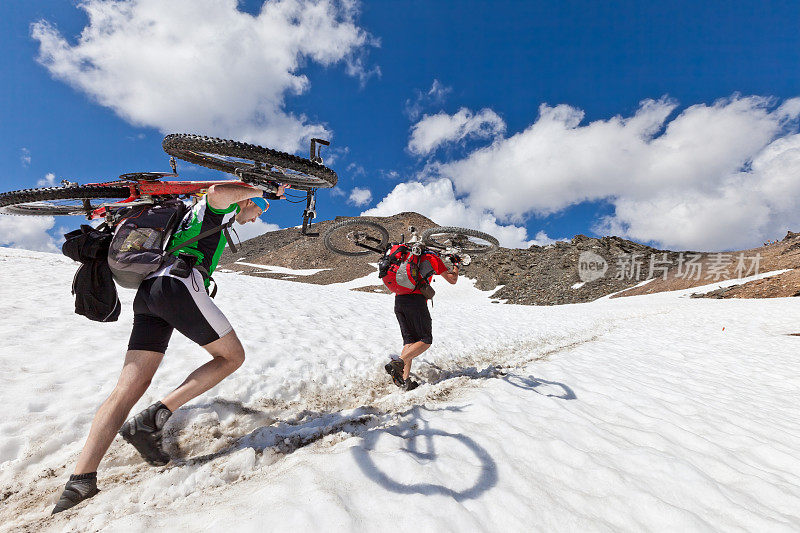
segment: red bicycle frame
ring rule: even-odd
[[[146,197],[172,195],[176,196],[201,194],[207,191],[214,184],[233,184],[251,187],[254,186],[240,181],[225,180],[213,181],[165,181],[141,179],[124,182],[118,181],[86,184],[97,187],[115,187],[128,186],[131,195],[124,200],[97,209],[92,212],[91,219],[105,218],[108,213],[106,208],[132,202]]]

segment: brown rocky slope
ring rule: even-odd
[[[492,298],[510,303],[533,305],[549,305],[587,302],[614,293],[629,295],[680,289],[709,284],[714,281],[703,274],[697,279],[679,278],[681,258],[694,253],[660,250],[617,237],[592,238],[577,234],[571,241],[520,249],[500,248],[492,253],[473,257],[473,262],[462,270],[462,274],[476,281],[477,289],[492,291]],[[376,271],[377,253],[361,257],[347,257],[332,253],[324,247],[321,236],[303,236],[297,227],[267,233],[244,242],[236,255],[226,249],[220,261],[220,267],[250,275],[321,284],[339,283],[361,278]],[[792,296],[800,292],[800,271],[785,274],[734,287],[708,297],[753,297]],[[784,241],[757,249],[741,252],[747,256],[761,254],[760,271],[800,267],[800,234],[789,233]],[[438,224],[417,213],[406,212],[389,217],[364,217],[387,226],[391,240],[397,240],[413,225],[420,231]],[[585,267],[587,258],[592,257],[606,263],[605,275],[584,283],[579,273],[579,266]],[[299,276],[292,274],[272,273],[253,265],[267,265],[296,269],[326,269],[311,275]],[[649,274],[650,257],[656,258],[654,265],[666,265],[655,270],[654,277],[667,272],[667,279],[655,279],[643,286],[637,287]],[[338,218],[311,224],[310,231],[321,235],[333,224],[346,218]],[[711,254],[700,254],[693,261],[709,267],[720,259]],[[355,290],[385,291],[376,274],[375,284]],[[734,272],[738,252],[731,252],[730,275]],[[624,268],[637,264],[640,269]]]
[[[645,285],[621,292],[617,297],[685,289],[706,285],[710,285],[726,279],[734,279],[757,273],[764,273],[782,270],[789,271],[754,281],[735,283],[729,286],[700,293],[694,293],[692,297],[719,298],[763,298],[800,296],[800,234],[789,231],[783,240],[764,244],[764,246],[747,250],[717,253],[697,253],[699,257],[696,263],[700,265],[698,275],[687,277],[686,266],[675,264],[667,271],[666,278],[662,276],[656,277]],[[718,278],[713,269],[716,264],[725,273]],[[696,252],[685,252],[684,257]]]

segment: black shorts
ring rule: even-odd
[[[165,353],[173,330],[176,329],[191,340],[202,346],[219,339],[233,330],[229,322],[205,291],[201,274],[195,269],[188,278],[173,277],[165,273],[166,268],[155,275],[144,280],[139,287],[133,304],[134,320],[128,350],[144,350]]]
[[[427,300],[422,294],[410,294],[406,295],[396,295],[394,308],[397,319],[399,323],[404,344],[408,344],[421,341],[427,344],[432,344],[432,322],[427,304]]]

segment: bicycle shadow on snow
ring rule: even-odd
[[[243,435],[237,436],[228,436],[227,444],[222,449],[209,453],[194,454],[192,449],[198,447],[190,440],[205,435],[198,435],[197,424],[185,418],[170,427],[168,432],[175,438],[168,444],[173,460],[173,467],[198,466],[247,448],[251,448],[260,454],[268,450],[278,455],[287,455],[327,437],[344,439],[357,434],[372,426],[379,424],[386,413],[371,407],[360,407],[355,409],[333,412],[324,412],[305,409],[283,419],[271,416],[268,412],[248,409],[247,415],[251,415],[255,418],[247,425],[256,427]],[[206,438],[206,444],[214,444],[213,439],[219,440],[225,436],[218,430],[207,433],[211,436]],[[195,408],[216,410],[213,402]]]
[[[432,384],[459,377],[465,377],[478,380],[499,379],[515,387],[532,391],[543,396],[567,400],[577,399],[576,393],[566,384],[535,377],[531,375],[524,377],[507,371],[502,365],[491,365],[479,371],[476,367],[471,367],[452,370],[446,370],[433,363],[423,362],[424,368],[417,375]]]
[[[315,391],[311,401],[289,402],[267,399],[264,410],[252,409],[234,401],[217,400],[208,404],[188,407],[177,412],[165,434],[172,442],[167,445],[178,466],[204,463],[245,448],[252,448],[259,453],[271,448],[275,453],[285,455],[329,436],[342,439],[360,435],[377,426],[386,425],[391,417],[403,416],[411,411],[399,412],[410,404],[382,410],[368,405],[377,397],[384,398],[394,389],[377,377],[368,377],[357,383],[360,394],[342,396],[342,390]],[[574,391],[565,384],[530,376],[525,377],[512,373],[523,366],[596,339],[595,335],[556,346],[532,347],[526,344],[501,348],[478,359],[491,358],[505,360],[510,353],[534,350],[521,360],[517,357],[503,363],[484,366],[470,357],[451,362],[454,367],[443,368],[432,362],[422,361],[414,374],[431,387],[423,396],[411,397],[412,402],[443,402],[454,392],[463,388],[466,383],[498,378],[513,386],[534,392],[547,397],[567,400],[576,399]],[[207,410],[216,414],[215,427],[208,429],[196,418],[179,414],[194,409]],[[191,441],[196,437],[203,441],[198,445]],[[231,416],[234,423],[220,421]],[[189,435],[182,435],[187,427]]]
[[[459,433],[452,433],[430,427],[430,423],[420,416],[420,411],[461,411],[464,407],[447,407],[439,409],[429,409],[419,405],[399,415],[405,418],[401,425],[385,428],[375,428],[367,431],[360,435],[362,444],[349,449],[352,456],[364,475],[388,491],[403,494],[442,495],[451,497],[459,502],[476,498],[496,485],[498,480],[497,465],[486,449],[479,445],[474,439]],[[435,483],[406,483],[393,479],[376,464],[373,453],[379,440],[387,436],[398,437],[405,440],[405,447],[399,450],[417,464],[426,465],[442,459],[436,449],[435,441],[445,439],[453,439],[477,459],[478,467],[470,466],[478,471],[472,483],[466,488],[456,489]],[[456,468],[463,469],[465,465],[474,465],[475,461],[461,461],[452,457],[447,457]]]
[[[501,379],[512,386],[532,391],[543,396],[565,400],[573,400],[578,398],[574,392],[568,385],[558,382],[537,378],[531,375],[524,377],[512,374],[508,374]]]
[[[287,455],[325,438],[330,438],[338,442],[352,436],[364,436],[371,430],[390,431],[387,425],[410,416],[414,422],[419,418],[420,411],[455,410],[447,407],[439,409],[427,408],[417,405],[405,411],[383,410],[369,406],[350,408],[343,406],[336,410],[324,410],[302,409],[289,414],[284,407],[280,415],[270,410],[261,410],[244,406],[240,402],[218,399],[211,402],[187,407],[176,413],[168,428],[166,443],[175,467],[201,465],[246,448],[251,448],[260,453],[269,450],[279,455]],[[474,379],[499,379],[515,387],[534,392],[547,397],[565,400],[577,399],[574,391],[565,384],[536,377],[513,374],[493,365],[478,372],[474,367],[448,371],[427,363],[439,376],[428,376],[432,384],[459,377]],[[209,428],[209,419],[191,417],[192,412],[198,411],[207,415],[216,414],[216,424]],[[477,445],[469,439],[463,441],[463,445],[475,450],[477,456],[481,456]],[[400,421],[400,430],[390,434],[401,437],[410,425]],[[234,417],[235,424],[224,424],[219,421],[227,417]],[[409,438],[417,439],[419,434],[409,432]]]
[[[402,494],[445,495],[460,501],[476,498],[496,485],[498,479],[497,464],[484,447],[467,435],[449,432],[431,427],[431,423],[422,417],[423,411],[431,413],[443,411],[460,412],[465,406],[434,408],[415,406],[402,412],[384,411],[369,407],[329,413],[306,410],[285,420],[275,420],[272,424],[255,429],[219,451],[190,457],[176,457],[169,468],[198,467],[250,447],[258,453],[273,453],[283,457],[326,438],[331,439],[331,445],[351,437],[360,437],[360,442],[349,449],[353,459],[365,476],[389,491]],[[430,464],[438,462],[440,470],[446,468],[449,461],[453,468],[463,470],[464,465],[471,465],[469,471],[459,475],[459,480],[468,480],[473,472],[472,482],[467,487],[455,488],[438,483],[406,483],[392,478],[390,474],[382,470],[379,464],[382,453],[375,451],[379,441],[388,437],[401,438],[404,442],[401,453],[417,463]],[[448,441],[455,442],[458,446],[448,445],[448,454],[441,454],[436,450]],[[249,413],[263,420],[268,414],[248,408]],[[192,431],[192,425],[182,427],[180,423],[170,431]],[[202,410],[210,409],[215,411],[220,408],[212,403],[196,407]],[[227,410],[234,406],[234,402],[224,402],[223,409]]]
[[[370,429],[361,434],[362,444],[350,449],[351,454],[364,474],[385,489],[400,494],[446,495],[460,502],[476,498],[497,484],[498,479],[497,465],[489,453],[472,438],[460,433],[452,433],[430,427],[430,423],[419,415],[423,410],[429,412],[442,411],[461,412],[463,407],[428,408],[423,406],[416,406],[398,415],[402,420],[392,427],[378,427]],[[376,464],[373,458],[378,440],[387,435],[402,438],[407,442],[403,450],[414,462],[427,464],[440,459],[433,440],[440,438],[454,439],[477,459],[477,463],[466,459],[458,460],[451,457],[446,459],[459,462],[454,466],[462,471],[466,465],[479,471],[475,480],[469,487],[458,490],[434,483],[406,483],[393,479]],[[505,371],[499,366],[491,366],[479,371],[474,367],[448,371],[428,362],[427,365],[439,372],[436,382],[457,377],[467,377],[471,379],[489,379],[498,378],[515,387],[531,391],[546,397],[564,400],[572,400],[578,398],[568,385],[531,376],[525,377]]]
[[[496,485],[498,478],[497,465],[487,450],[471,437],[434,428],[422,415],[423,411],[432,412],[442,411],[461,412],[464,406],[429,408],[418,405],[400,413],[367,407],[335,412],[324,412],[305,410],[284,420],[271,419],[271,424],[258,428],[239,438],[231,445],[217,452],[176,459],[173,467],[199,466],[250,447],[258,453],[270,452],[283,457],[326,438],[332,439],[331,445],[351,437],[358,437],[362,441],[349,449],[352,457],[365,476],[388,491],[401,494],[444,495],[460,501],[476,498]],[[470,472],[474,473],[470,486],[456,488],[433,482],[408,483],[394,478],[379,465],[381,453],[377,451],[379,441],[388,437],[399,438],[405,440],[399,460],[403,461],[405,455],[419,465],[439,462],[439,470],[445,470],[448,462],[452,462],[454,468],[462,469],[468,464],[471,471],[465,472],[463,478],[470,479]],[[526,389],[548,397],[566,400],[576,399],[570,387],[557,382],[511,374],[502,379],[515,387]],[[248,414],[256,415],[261,421],[270,417],[263,412],[247,408]],[[442,455],[436,450],[449,441],[448,454]],[[225,402],[224,409],[232,409],[233,403]],[[197,408],[216,408],[212,403]]]

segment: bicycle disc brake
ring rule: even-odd
[[[361,244],[366,240],[367,234],[361,231],[352,231],[346,234],[346,239],[356,244]]]

